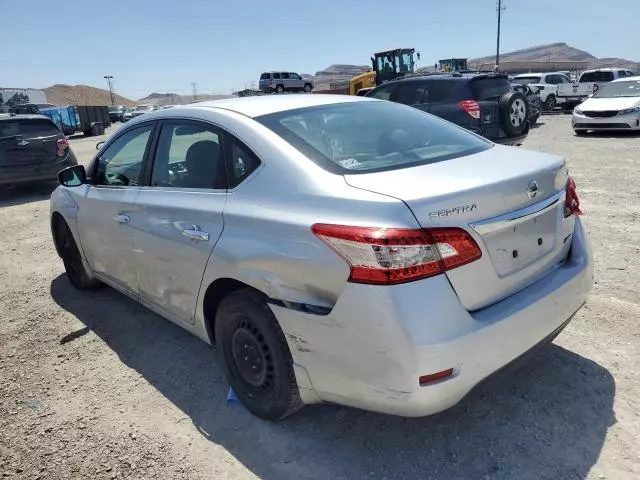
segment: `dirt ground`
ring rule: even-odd
[[[0,190],[0,477],[28,479],[233,479],[260,478],[268,480],[303,479],[640,479],[640,176],[639,167],[640,135],[573,138],[568,116],[543,116],[541,125],[531,131],[524,147],[565,155],[576,180],[596,261],[596,286],[587,305],[552,345],[545,347],[518,369],[508,369],[486,380],[455,408],[430,418],[405,419],[327,405],[309,407],[277,425],[258,420],[238,405],[226,404],[227,388],[212,348],[108,287],[84,294],[71,288],[53,248],[48,225],[48,198],[54,186]],[[96,138],[72,139],[72,146],[84,162],[95,152]]]

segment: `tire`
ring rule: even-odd
[[[303,407],[293,369],[293,361],[283,332],[261,293],[249,288],[231,292],[221,303],[216,313],[215,332],[216,346],[221,358],[223,371],[228,382],[244,406],[255,415],[266,420],[280,420],[294,413]]]
[[[67,224],[64,220],[60,219],[56,228],[56,241],[65,269],[68,279],[75,288],[82,290],[94,288],[100,284],[98,280],[90,276],[85,267],[82,258],[72,234]]]
[[[536,125],[539,119],[540,114],[537,114],[535,115],[529,119],[530,125],[531,126],[532,126]]]
[[[529,109],[528,103],[524,95],[519,92],[513,91],[508,91],[501,97],[499,101],[500,121],[502,128],[508,136],[515,136],[521,134],[525,129],[527,124]]]
[[[309,93],[312,91],[312,87],[311,84],[305,84],[304,87],[304,92]]]
[[[552,111],[555,109],[556,105],[556,99],[555,95],[551,94],[545,99],[545,100],[543,104],[543,108],[548,111]]]
[[[575,135],[578,136],[585,136],[587,134],[587,130],[574,130]]]
[[[284,86],[282,85],[277,85],[275,91],[276,93],[280,94],[284,93]]]

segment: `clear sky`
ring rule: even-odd
[[[334,63],[367,65],[372,52],[399,47],[415,47],[421,54],[420,66],[430,65],[442,57],[476,57],[495,54],[496,20],[496,0],[321,0],[313,2],[300,0],[1,0],[2,30],[2,58],[0,62],[0,86],[42,88],[57,83],[91,85],[106,88],[105,74],[113,75],[115,92],[136,100],[152,92],[191,93],[191,82],[197,82],[199,93],[228,93],[256,81],[262,71],[282,69],[312,74]],[[640,61],[637,37],[640,16],[640,0],[504,0],[502,52],[546,43],[565,42],[599,57],[617,57]]]

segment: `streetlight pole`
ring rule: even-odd
[[[103,77],[107,80],[110,94],[111,104],[112,105],[114,105],[113,89],[112,84],[112,79],[115,78],[111,75],[106,75]]]
[[[505,8],[502,4],[502,0],[497,0],[497,11],[498,17],[497,28],[496,51],[495,66],[495,70],[499,72],[500,58],[500,46],[501,24],[501,14]]]

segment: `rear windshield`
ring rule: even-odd
[[[270,78],[270,74],[268,73],[265,73],[261,74],[260,78],[261,80],[268,79]]]
[[[624,81],[617,81],[601,86],[593,96],[595,98],[610,98],[633,97],[640,97],[640,80],[626,80]]]
[[[15,120],[0,121],[0,139],[9,137],[18,136],[33,138],[62,134],[56,125],[52,122],[45,119],[13,119]]]
[[[474,93],[475,100],[480,101],[495,100],[500,98],[505,93],[511,90],[511,85],[507,78],[479,78],[471,81],[471,87]]]
[[[612,71],[596,71],[594,72],[586,72],[582,74],[579,80],[579,83],[604,82],[609,82],[615,79]]]
[[[521,84],[525,85],[532,84],[536,84],[541,82],[541,76],[537,75],[532,75],[530,76],[519,76],[514,78],[514,81]]]
[[[419,110],[395,103],[382,101],[368,101],[327,105],[286,111],[255,118],[259,122],[272,130],[325,170],[338,174],[366,173],[397,169],[443,161],[479,152],[492,147],[491,143],[460,128]]]
[[[110,106],[109,108],[109,112],[117,112],[123,110],[123,107],[121,106]]]

